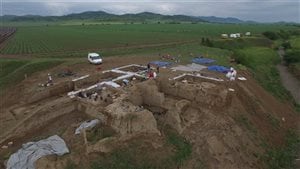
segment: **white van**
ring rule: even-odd
[[[88,56],[88,61],[92,64],[101,64],[102,62],[103,61],[101,56],[97,53],[89,53]]]

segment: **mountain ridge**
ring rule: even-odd
[[[258,23],[253,21],[246,21],[233,17],[229,17],[223,18],[225,17],[209,16],[199,16],[177,15],[166,15],[155,13],[150,12],[132,13],[121,14],[121,15],[109,13],[104,11],[87,11],[79,13],[73,13],[65,15],[59,16],[52,16],[30,15],[25,15],[21,16],[13,15],[6,15],[0,16],[1,21],[11,22],[32,21],[38,22],[39,21],[46,21],[53,22],[57,21],[80,20],[84,20],[107,21],[113,21],[136,22],[146,22],[150,20],[160,22],[164,21],[167,22],[195,22],[195,23],[199,22],[222,23],[240,24],[247,23]]]

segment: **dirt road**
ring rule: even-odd
[[[300,81],[293,76],[288,70],[288,69],[284,64],[283,58],[284,52],[284,50],[283,49],[279,49],[278,52],[282,60],[280,65],[279,63],[277,66],[278,72],[279,70],[281,80],[285,88],[290,91],[292,95],[298,104],[300,104]]]

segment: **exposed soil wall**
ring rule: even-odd
[[[223,107],[230,104],[231,96],[225,83],[220,85],[218,81],[217,84],[211,82],[201,81],[194,83],[196,82],[191,83],[188,81],[184,83],[180,81],[175,81],[163,80],[159,83],[160,85],[160,89],[166,94],[174,97],[183,98],[188,100],[192,102],[192,104],[196,106],[200,105],[205,107],[215,109],[213,108],[218,108]]]
[[[72,100],[62,98],[56,102],[53,102],[57,104],[54,104],[42,105],[31,110],[31,114],[27,116],[26,116],[22,114],[19,115],[23,118],[19,118],[19,122],[17,123],[15,127],[10,129],[6,136],[2,136],[2,142],[6,140],[5,138],[17,137],[21,137],[25,135],[25,134],[29,132],[37,129],[45,125],[49,121],[52,119],[56,118],[65,114],[67,114],[76,110],[75,103],[76,102],[70,101]]]
[[[152,112],[149,111],[133,104],[129,102],[123,101],[123,98],[121,97],[113,103],[106,107],[105,110],[108,115],[110,119],[110,126],[119,133],[123,136],[135,134],[140,133],[155,133],[159,134],[160,133],[157,128],[157,124]]]
[[[27,100],[28,103],[33,103],[38,101],[44,99],[55,96],[62,95],[68,92],[73,90],[74,88],[74,86],[72,82],[68,81],[64,82],[61,82],[52,86],[47,87],[40,91],[37,91],[30,96],[29,97]]]

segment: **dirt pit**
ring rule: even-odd
[[[123,71],[127,72],[131,72],[135,73],[143,71],[146,71],[148,69],[144,66],[133,65],[129,66],[122,68],[117,69]]]
[[[138,83],[145,81],[146,79],[143,77],[132,75],[134,76],[132,76],[128,78],[122,79],[115,81],[115,83],[119,84],[119,85],[124,87],[129,86],[131,86]]]
[[[99,73],[87,76],[88,77],[77,80],[73,80],[74,84],[75,90],[86,88],[95,84],[98,83],[106,81],[110,81],[114,79],[123,75],[125,74],[119,73],[108,71],[109,72]]]
[[[119,98],[120,94],[119,90],[116,89],[110,86],[104,85],[99,87],[98,87],[88,90],[82,91],[75,95],[78,101],[81,102],[90,103],[94,105],[98,105],[104,107],[112,103],[113,103],[113,99]]]
[[[4,168],[4,162],[8,159],[11,154],[15,152],[19,149],[21,148],[22,144],[33,141],[38,141],[42,139],[48,138],[50,136],[54,135],[58,135],[62,137],[67,143],[69,145],[67,141],[68,136],[64,136],[66,130],[71,129],[75,132],[75,130],[74,126],[79,126],[77,125],[84,121],[90,119],[85,113],[75,111],[55,118],[48,121],[38,128],[34,128],[29,131],[26,131],[26,135],[25,135],[21,137],[15,136],[10,138],[6,141],[1,144],[5,145],[9,142],[13,142],[13,144],[11,147],[10,145],[8,149],[0,149],[0,156],[4,158],[0,158],[0,168]]]

